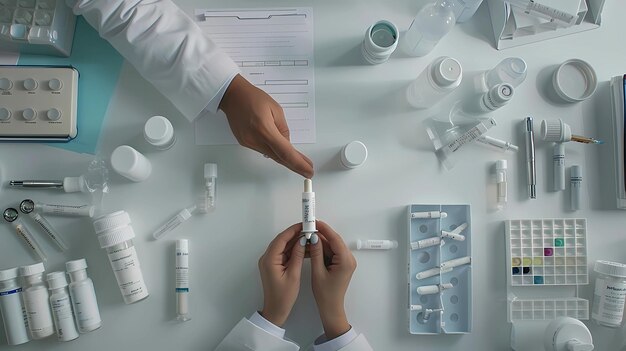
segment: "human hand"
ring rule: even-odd
[[[327,339],[333,339],[349,331],[351,327],[348,322],[344,307],[344,299],[353,273],[357,265],[356,260],[340,236],[327,224],[321,221],[317,221],[317,226],[319,241],[315,244],[311,244],[309,248],[312,271],[312,288]]]
[[[294,148],[289,139],[289,130],[281,106],[266,93],[249,82],[239,74],[232,81],[221,100],[220,107],[226,114],[231,129],[235,137],[242,146],[255,150],[271,158],[275,161],[306,178],[312,178],[314,174],[312,161]]]
[[[305,247],[299,244],[299,238],[302,228],[302,224],[300,223],[291,226],[277,236],[269,245],[266,251],[260,258],[258,263],[263,287],[264,297],[264,306],[260,313],[265,319],[278,326],[282,326],[285,322],[289,315],[298,295],[300,287],[301,268],[305,255]]]

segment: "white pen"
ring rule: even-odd
[[[536,178],[535,155],[534,135],[533,128],[533,117],[525,117],[524,129],[526,140],[526,151],[527,171],[527,175],[529,194],[530,199],[536,199]]]
[[[509,151],[517,152],[519,150],[518,146],[515,145],[507,141],[502,140],[494,138],[485,135],[480,137],[475,141],[482,143],[482,144],[491,146],[496,148],[502,151],[502,152]]]
[[[426,212],[413,212],[410,217],[413,219],[418,218],[424,219],[437,218],[444,218],[448,217],[446,212],[436,211],[428,211]]]

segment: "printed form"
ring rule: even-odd
[[[315,130],[315,95],[314,72],[313,21],[311,8],[278,8],[271,9],[204,10],[200,9],[195,11],[195,19],[204,32],[234,60],[249,81],[267,93],[282,106],[289,128],[292,143],[314,143],[316,139]],[[202,145],[236,144],[237,142],[230,130],[226,117],[221,110],[217,115],[206,113],[195,120],[195,144]]]

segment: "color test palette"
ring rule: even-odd
[[[586,235],[586,219],[544,219],[542,220],[513,220],[507,222],[508,257],[510,257],[509,266],[510,284],[514,286],[527,285],[581,285],[588,284],[587,250]]]

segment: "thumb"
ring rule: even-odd
[[[291,254],[288,264],[287,271],[288,275],[300,277],[300,275],[305,255],[305,246],[300,245],[299,241],[294,244]]]
[[[324,261],[323,245],[319,238],[316,243],[311,242],[311,246],[310,244],[309,249],[312,271],[314,275],[321,274],[326,272],[326,267]],[[316,233],[312,235],[317,235]]]

